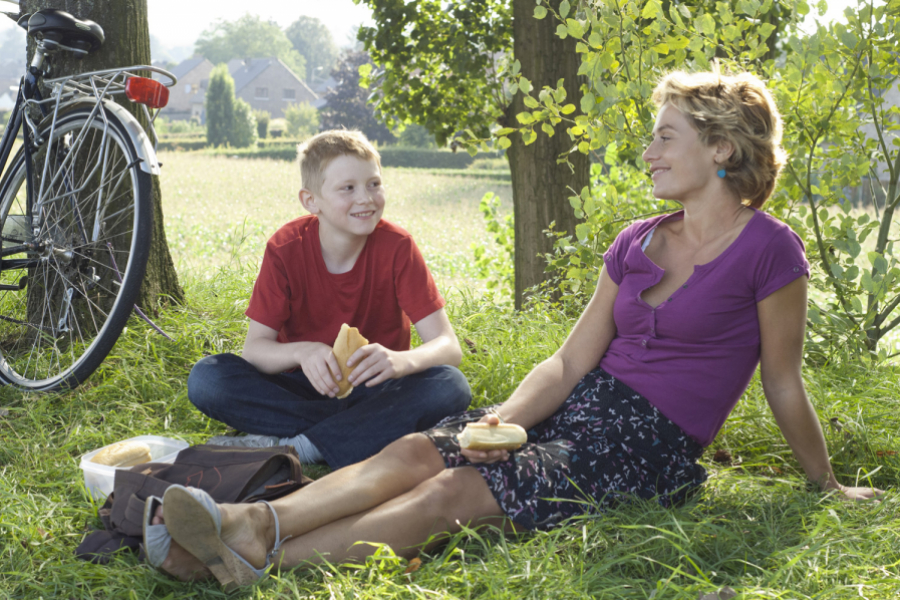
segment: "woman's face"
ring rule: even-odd
[[[672,104],[666,103],[660,108],[653,131],[653,140],[642,155],[645,162],[649,164],[651,177],[654,183],[653,192],[654,196],[661,199],[684,201],[701,195],[706,191],[710,191],[718,178],[716,174],[718,167],[715,161],[717,150],[715,145],[707,146],[700,141],[698,132],[685,115]]]

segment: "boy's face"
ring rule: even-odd
[[[385,195],[378,164],[373,160],[365,160],[352,155],[342,155],[332,160],[324,170],[321,190],[317,193],[304,188],[300,192],[300,200],[309,212],[318,216],[323,233],[340,235],[367,236],[372,233],[380,220],[383,213],[385,202]]]

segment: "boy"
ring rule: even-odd
[[[325,461],[334,469],[365,459],[402,435],[429,428],[445,416],[466,409],[472,399],[468,383],[457,367],[461,359],[461,350],[440,295],[413,239],[405,230],[381,219],[385,203],[379,154],[360,132],[331,130],[313,137],[299,148],[302,184],[298,197],[309,214],[285,224],[270,238],[246,314],[251,319],[241,357],[225,354],[204,358],[195,365],[188,379],[188,398],[205,414],[252,435],[241,437],[218,436],[209,443],[238,446],[294,445],[304,463]],[[350,355],[352,393],[344,399],[336,399],[341,370],[331,347],[343,322],[355,328],[371,342]],[[410,350],[410,322],[424,343]]]

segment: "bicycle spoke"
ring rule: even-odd
[[[59,119],[59,127],[35,157],[41,192],[36,201],[33,229],[29,227],[23,157],[16,158],[14,183],[0,183],[0,217],[5,248],[30,242],[33,249],[5,258],[21,260],[22,268],[0,271],[0,282],[8,286],[22,281],[22,290],[0,290],[0,374],[18,385],[49,389],[62,383],[75,372],[80,380],[102,360],[127,318],[139,287],[147,248],[140,246],[140,271],[135,271],[134,253],[138,226],[145,244],[149,239],[149,213],[146,207],[136,214],[139,197],[149,198],[149,176],[140,172],[133,147],[114,125],[114,114],[105,122],[102,114],[88,120],[86,110]],[[94,349],[101,337],[107,340],[103,349]]]

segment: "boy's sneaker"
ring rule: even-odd
[[[272,447],[279,445],[280,438],[275,436],[262,435],[256,434],[248,434],[243,436],[216,436],[209,439],[206,444],[233,447],[262,448]]]

